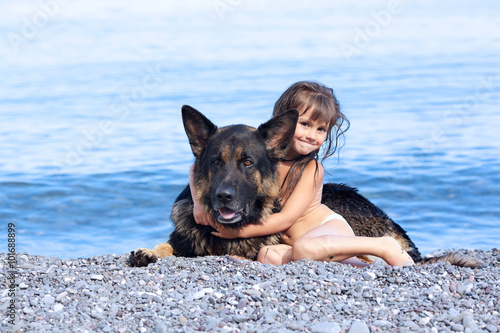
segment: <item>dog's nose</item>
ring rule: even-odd
[[[216,196],[219,201],[226,204],[232,201],[234,197],[235,193],[234,188],[231,186],[226,186],[222,187],[222,186],[217,189]]]

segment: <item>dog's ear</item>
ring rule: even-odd
[[[259,126],[258,130],[264,138],[269,155],[274,159],[283,159],[293,138],[299,115],[297,109],[291,109],[277,116],[272,118],[267,122]]]
[[[189,140],[193,154],[198,157],[206,146],[210,137],[216,132],[217,128],[214,124],[201,113],[197,110],[185,104],[182,108],[182,116],[185,130]]]

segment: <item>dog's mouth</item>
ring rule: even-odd
[[[249,205],[247,204],[242,210],[238,211],[233,210],[229,208],[225,207],[220,208],[216,213],[216,217],[218,222],[222,224],[231,224],[239,222],[243,219],[244,216],[248,215],[249,211]]]

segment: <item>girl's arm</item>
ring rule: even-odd
[[[310,205],[314,198],[318,187],[322,185],[324,174],[324,170],[320,163],[317,163],[318,167],[318,171],[316,175],[316,162],[312,161],[305,169],[301,178],[280,212],[270,215],[264,223],[260,224],[250,224],[240,229],[233,229],[217,225],[217,232],[213,232],[214,235],[223,238],[245,238],[268,235],[285,231],[295,223],[303,214]]]
[[[196,223],[198,224],[210,226],[208,225],[215,225],[215,220],[214,222],[213,216],[209,215],[203,208],[203,206],[196,195],[196,188],[194,184],[194,163],[189,170],[189,184],[192,198],[193,202],[193,215]]]

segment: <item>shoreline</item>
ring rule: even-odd
[[[453,266],[447,263],[441,263],[400,268],[391,267],[380,261],[368,267],[361,269],[342,264],[305,260],[280,266],[273,266],[229,257],[163,258],[145,268],[133,268],[126,265],[127,255],[110,254],[80,259],[61,259],[24,253],[17,255],[17,276],[14,297],[9,297],[9,287],[7,282],[0,292],[1,331],[13,329],[17,332],[63,332],[70,328],[74,332],[191,332],[196,331],[219,332],[401,332],[498,332],[500,325],[500,250],[456,250],[439,252],[457,252],[478,258],[485,263],[485,267],[473,269]],[[9,269],[7,253],[1,253],[0,268],[6,275]],[[15,327],[8,324],[9,309],[16,314]]]

